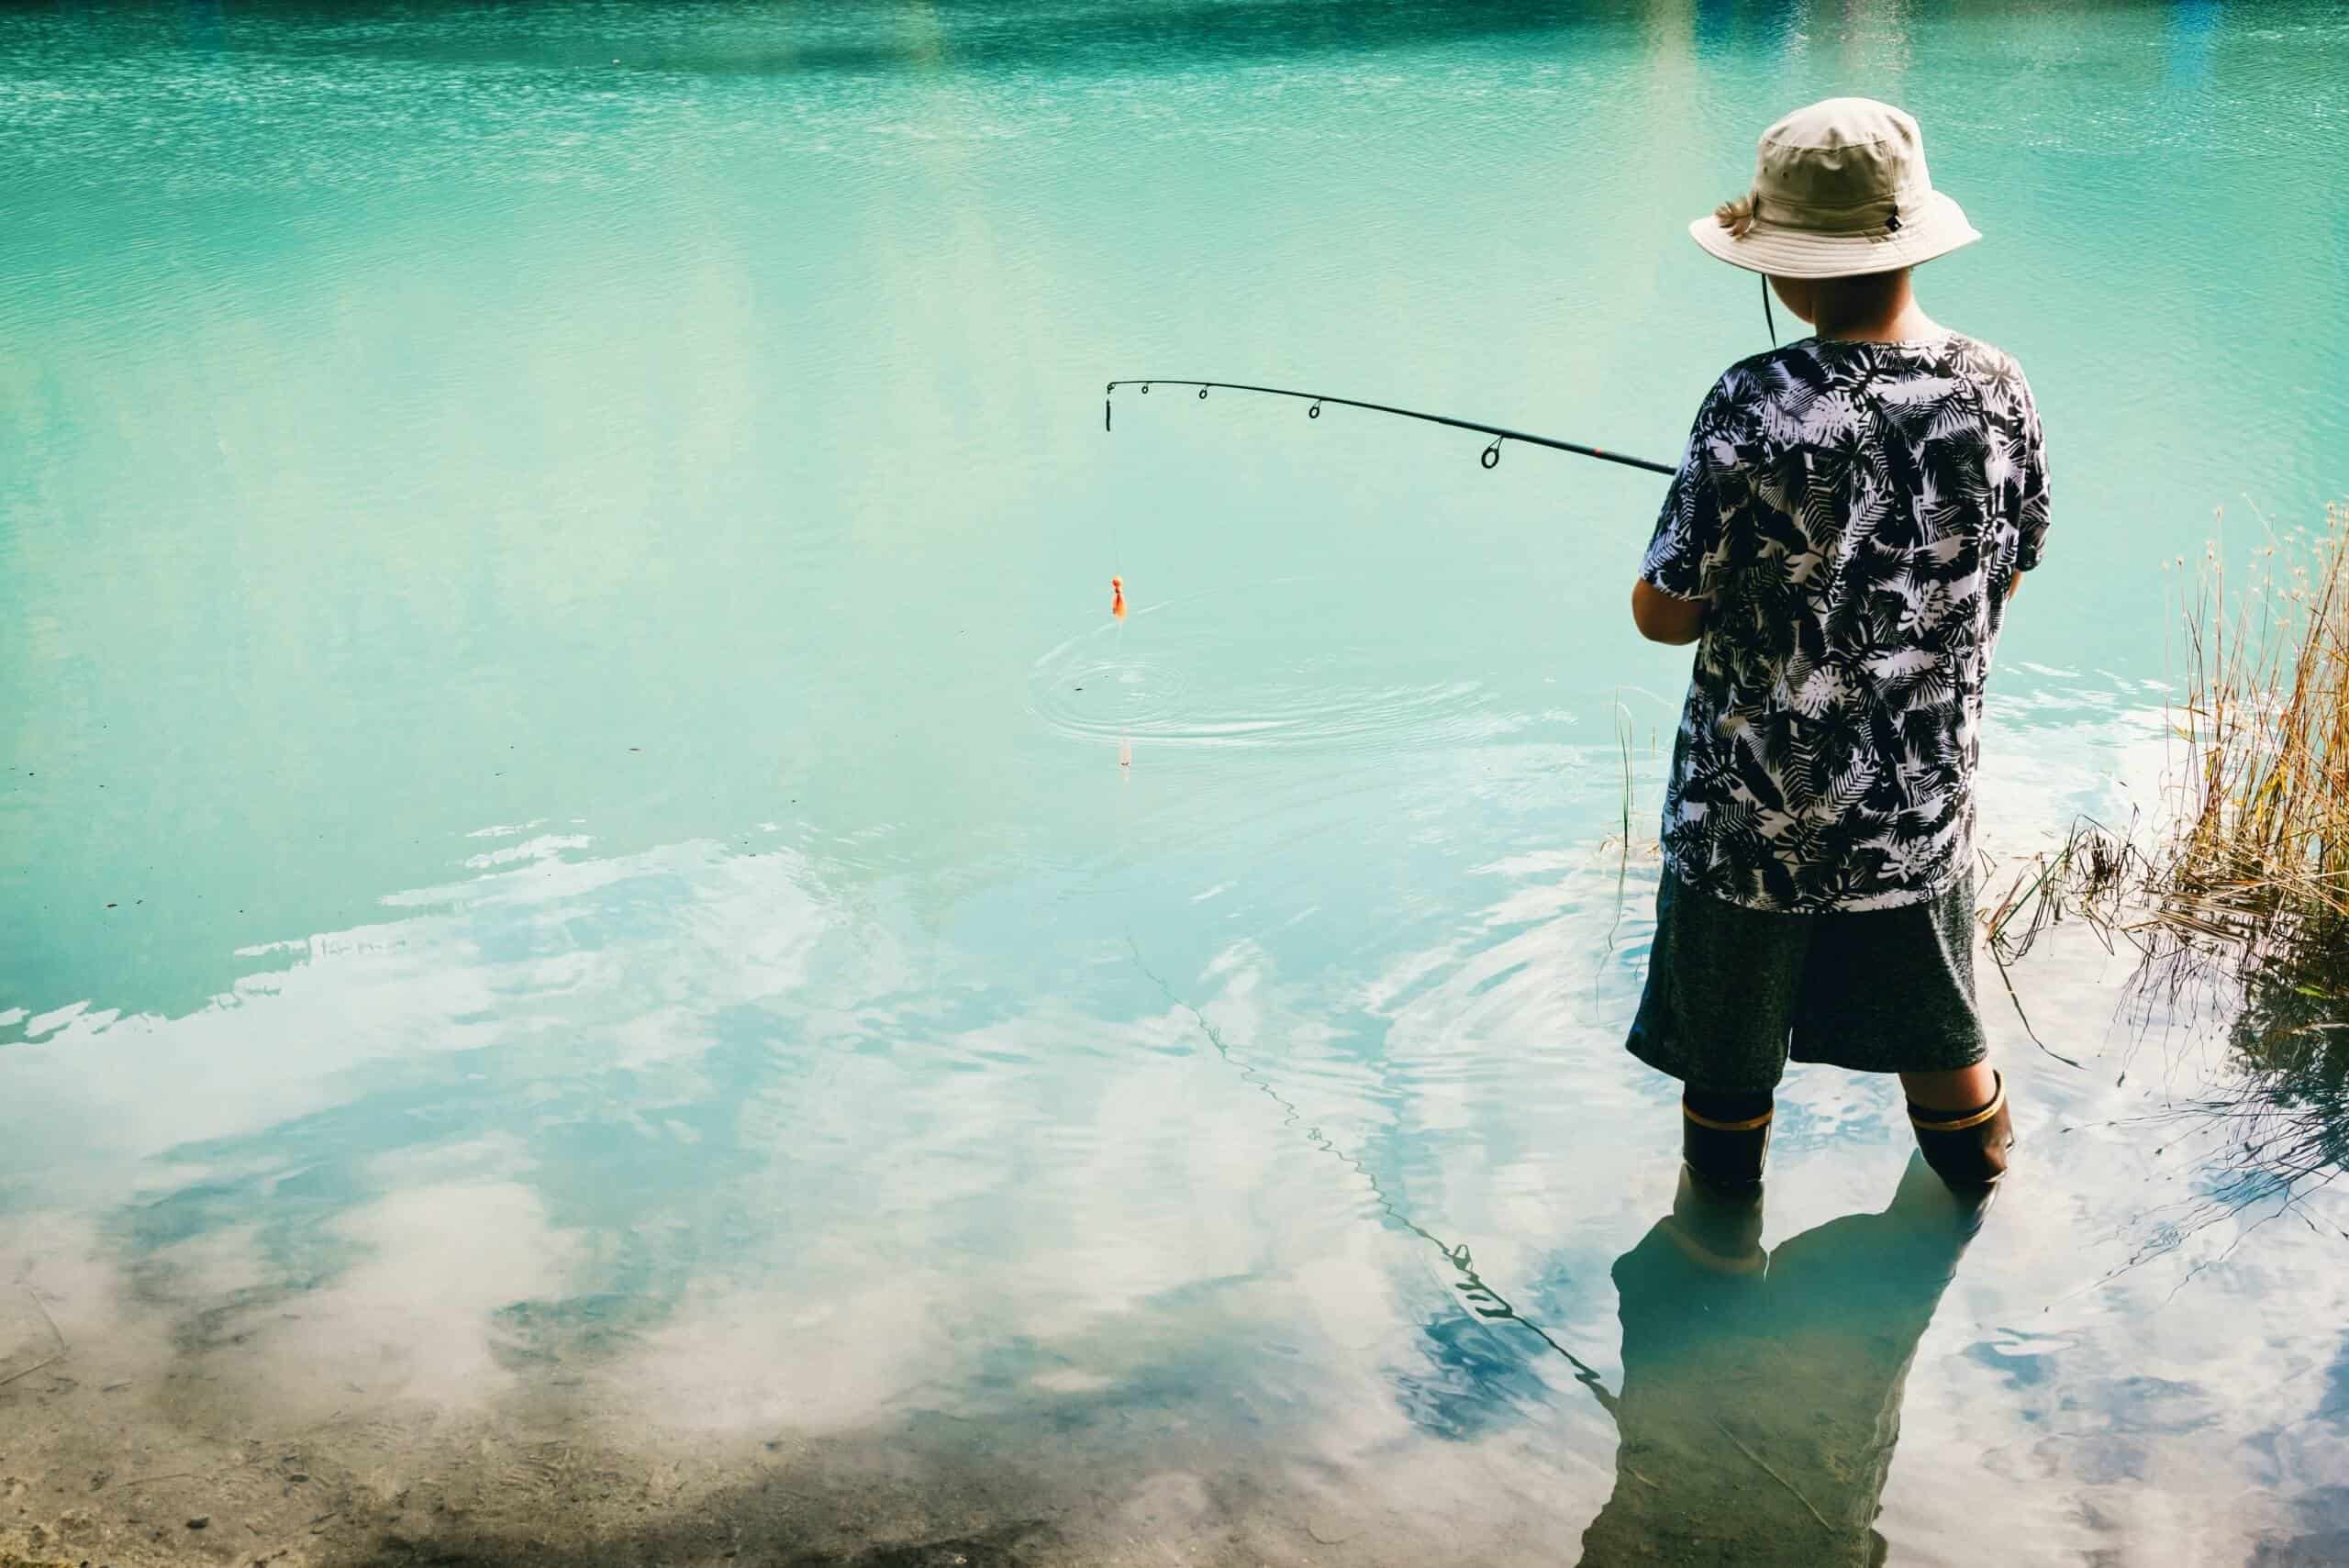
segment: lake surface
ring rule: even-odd
[[[2000,652],[1984,848],[2009,860],[2155,797],[2178,595],[2211,539],[2237,561],[2349,493],[2349,15],[2328,4],[881,4],[60,7],[0,16],[0,1546],[58,1560],[585,1561],[894,1562],[1866,1562],[1872,1527],[1898,1563],[2349,1562],[2349,1205],[2265,1183],[2188,1104],[2229,1082],[2222,1016],[2127,984],[2131,962],[2074,929],[2037,951],[1986,998],[2025,1141],[1978,1235],[1915,1173],[1889,1085],[1803,1068],[1784,1087],[1759,1276],[1713,1273],[1674,1227],[1675,1091],[1620,1050],[1645,963],[1661,763],[1687,655],[1639,643],[1622,606],[1662,487],[1653,476],[1419,425],[1231,394],[1100,392],[1112,376],[1228,377],[1406,404],[1670,460],[1710,378],[1766,342],[1753,284],[1688,244],[1685,221],[1744,187],[1759,128],[1809,98],[1865,91],[1920,116],[1935,174],[1988,238],[1921,274],[1928,309],[2022,359],[2052,434],[2055,531]]]

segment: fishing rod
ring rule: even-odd
[[[1480,464],[1488,471],[1497,465],[1502,442],[1508,440],[1546,448],[1665,475],[1677,472],[1674,466],[1586,445],[1446,416],[1359,400],[1283,388],[1211,381],[1130,378],[1108,382],[1105,395],[1105,431],[1111,430],[1113,395],[1120,386],[1136,385],[1147,395],[1153,384],[1197,387],[1199,399],[1205,399],[1211,389],[1237,390],[1308,402],[1308,417],[1319,419],[1324,404],[1358,408],[1493,436],[1494,439],[1480,454]]]

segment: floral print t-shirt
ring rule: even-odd
[[[2048,523],[2048,485],[2040,422],[2021,370],[2000,350],[1953,334],[1899,344],[1806,339],[1742,361],[1724,373],[1703,403],[1641,570],[1664,593],[1709,604],[1675,746],[1662,831],[1667,863],[1691,887],[1748,907],[1795,912],[1869,910],[1921,901],[1951,885],[1969,861],[1983,691],[2013,575],[2038,565]]]

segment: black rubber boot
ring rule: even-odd
[[[1998,1074],[1991,1101],[1979,1110],[1959,1115],[1921,1110],[1912,1105],[1909,1114],[1919,1148],[1928,1164],[1954,1191],[1977,1191],[1996,1184],[2006,1173],[2014,1135],[2002,1076]]]
[[[1691,1175],[1713,1192],[1734,1195],[1749,1193],[1760,1186],[1775,1108],[1766,1106],[1757,1115],[1722,1118],[1702,1113],[1684,1099],[1682,1104],[1684,1132],[1684,1161]]]

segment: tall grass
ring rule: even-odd
[[[2187,766],[2176,782],[2170,833],[2149,860],[2156,910],[2182,936],[2237,943],[2253,959],[2336,940],[2349,929],[2349,506],[2328,506],[2325,529],[2300,561],[2270,548],[2258,580],[2231,605],[2223,566],[2214,551],[2185,617],[2187,700],[2176,715]]]
[[[2024,863],[1982,911],[1993,951],[2005,962],[2021,957],[2043,930],[2072,915],[2085,917],[2102,933],[2127,935],[2152,958],[2190,955],[2228,963],[2242,977],[2267,963],[2303,967],[2338,950],[2349,978],[2349,505],[2328,506],[2324,530],[2302,545],[2273,544],[2259,555],[2251,585],[2231,597],[2224,562],[2213,549],[2181,610],[2184,700],[2171,710],[2175,761],[2152,820],[2116,833],[2095,821],[2077,822],[2064,844]]]
[[[2153,821],[2119,833],[2082,821],[2057,851],[2032,858],[1980,911],[2001,976],[2051,925],[2083,917],[2108,941],[2123,935],[2141,950],[2140,985],[2180,995],[2200,980],[2232,998],[2228,1082],[2212,1096],[2173,1106],[2155,1119],[2187,1119],[2226,1130],[2218,1164],[2164,1232],[2173,1244],[2202,1225],[2271,1199],[2278,1215],[2349,1169],[2349,506],[2333,505],[2321,534],[2302,544],[2276,543],[2261,553],[2251,584],[2232,597],[2220,553],[2211,551],[2182,610],[2185,698],[2171,713],[2178,751]]]

